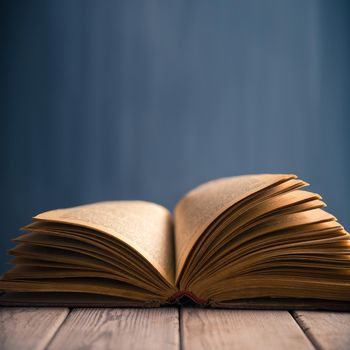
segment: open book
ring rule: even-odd
[[[2,276],[0,288],[4,293],[0,298],[0,304],[23,305],[105,306],[154,306],[191,300],[196,303],[218,307],[289,308],[293,307],[335,309],[350,308],[350,236],[333,216],[321,209],[324,205],[319,195],[300,189],[308,184],[291,174],[263,174],[224,178],[205,183],[186,194],[177,204],[173,217],[167,209],[157,204],[141,201],[112,201],[44,212],[34,217],[32,223],[23,228],[27,232],[15,239],[16,245],[10,252],[14,268]]]

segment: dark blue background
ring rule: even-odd
[[[12,1],[1,1],[0,116],[1,168],[0,195],[1,269],[5,269],[5,251],[11,246],[10,239],[18,234],[17,228],[29,222],[32,215],[44,210],[103,200],[137,198],[155,201],[171,209],[182,194],[203,181],[218,177],[248,173],[271,172],[294,172],[312,184],[311,189],[324,195],[330,209],[345,226],[350,226],[348,203],[350,192],[349,176],[350,48],[350,7],[348,1],[283,1],[279,0],[233,1],[128,1]]]

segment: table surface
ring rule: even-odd
[[[350,313],[307,311],[267,311],[202,309],[198,308],[157,308],[153,309],[123,308],[9,308],[0,308],[0,349],[78,349],[82,348],[105,349],[252,349],[298,349],[350,349]]]

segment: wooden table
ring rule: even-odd
[[[82,348],[103,349],[252,349],[324,349],[350,349],[350,313],[302,311],[291,312],[283,311],[261,311],[219,310],[180,307],[151,309],[111,308],[107,309],[95,308],[78,309],[58,308],[0,308],[0,349],[78,349]]]

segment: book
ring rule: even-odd
[[[324,210],[325,205],[320,195],[305,190],[306,182],[291,174],[261,174],[222,178],[205,183],[185,194],[177,204],[173,214],[161,205],[144,201],[110,201],[48,211],[34,216],[32,222],[23,228],[24,234],[14,239],[15,247],[9,251],[14,266],[0,278],[0,304],[7,305],[86,306],[158,306],[176,303],[189,303],[216,307],[288,309],[299,308],[342,310],[350,306],[350,235],[337,221],[335,217]]]

